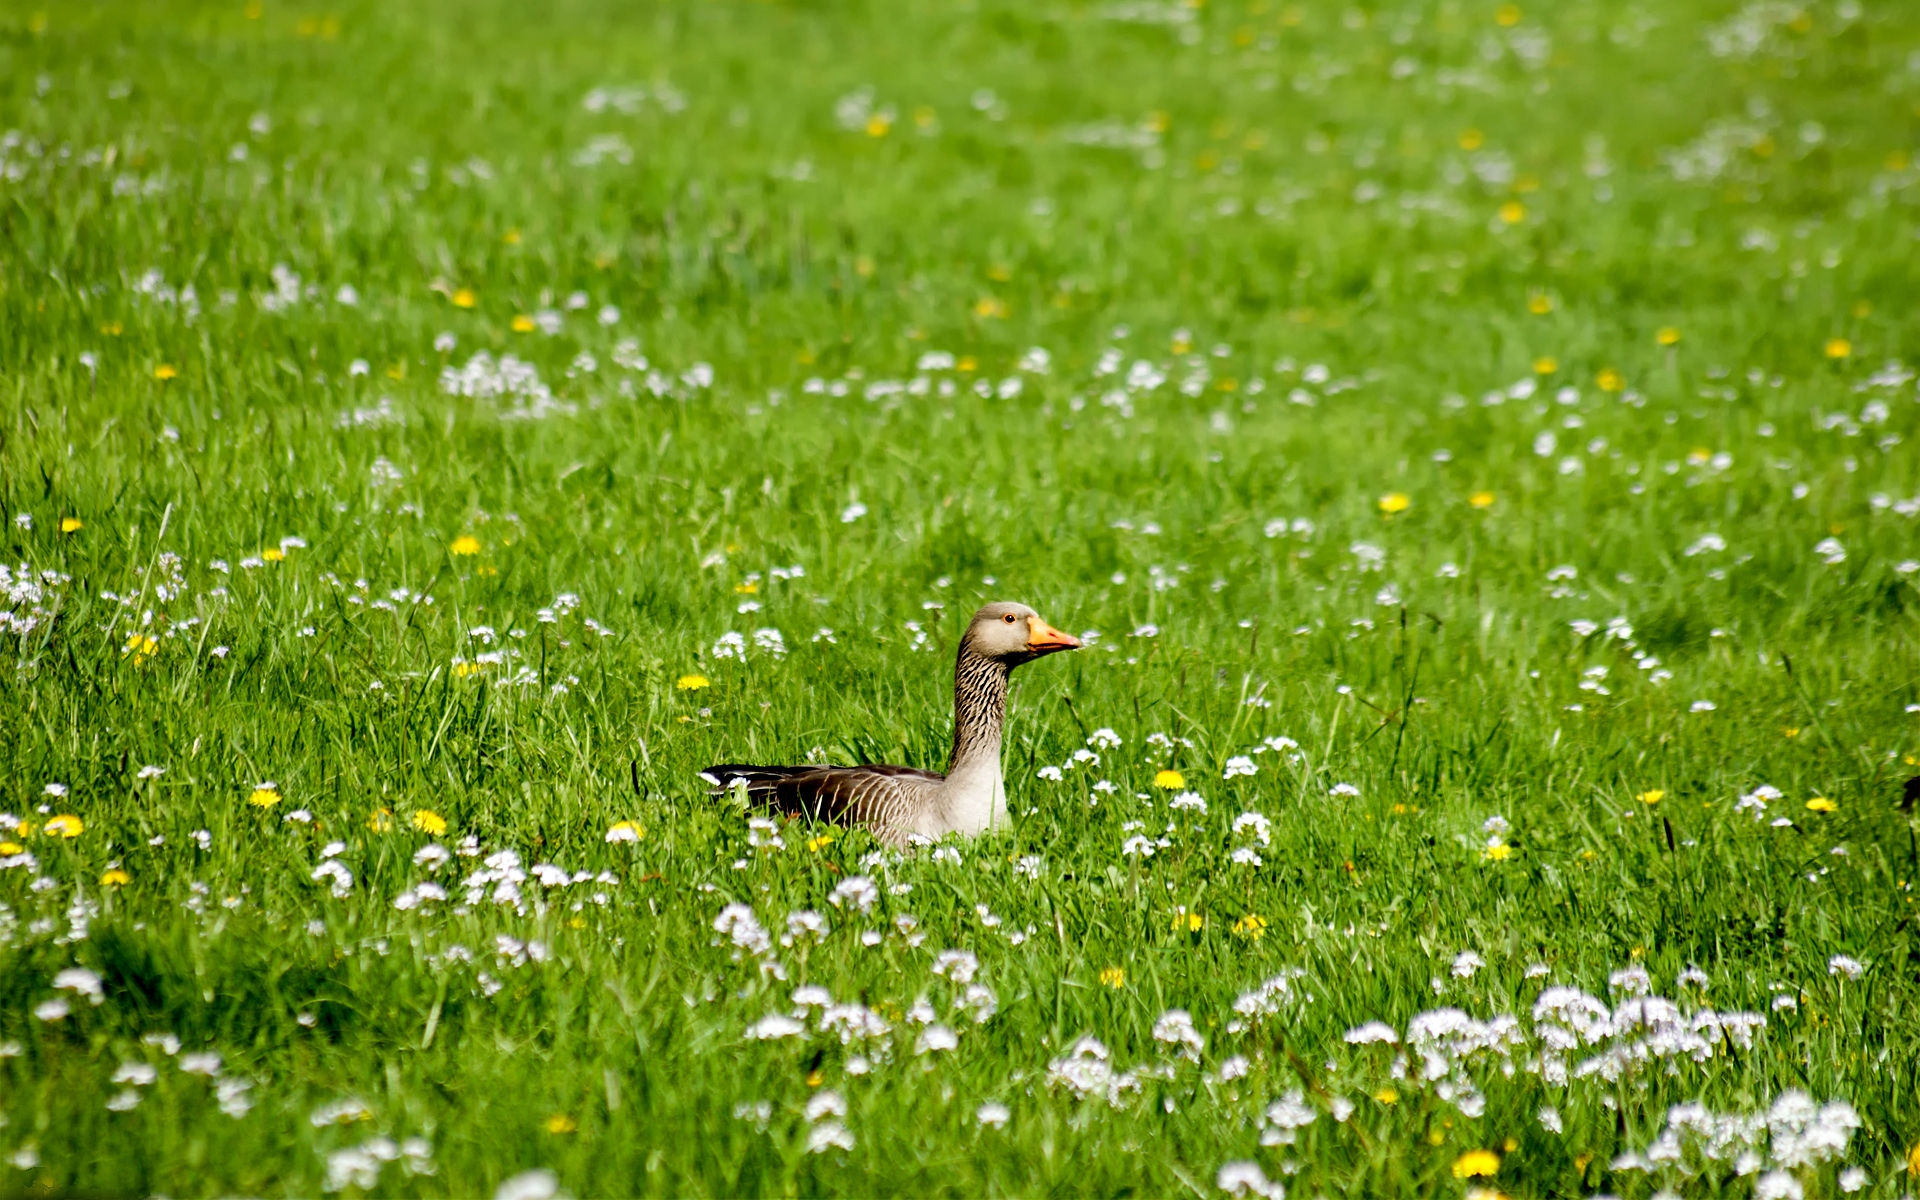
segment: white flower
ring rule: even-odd
[[[104,998],[102,980],[96,973],[85,968],[75,967],[61,970],[53,977],[52,986],[58,990],[68,990],[87,997],[94,1006],[100,1004]]]
[[[1829,959],[1829,975],[1843,976],[1849,980],[1857,980],[1864,972],[1864,967],[1862,963],[1855,959],[1845,955],[1836,954]]]
[[[494,1200],[560,1200],[562,1195],[557,1176],[551,1170],[538,1169],[519,1173],[501,1182],[494,1195]]]
[[[1690,711],[1695,713],[1706,712],[1710,712],[1716,710],[1716,705],[1710,700],[1695,700],[1690,707]]]
[[[915,1051],[916,1055],[953,1050],[958,1046],[958,1036],[952,1029],[940,1024],[934,1024],[927,1027],[916,1040]]]
[[[1345,1035],[1345,1040],[1350,1044],[1386,1043],[1391,1044],[1397,1043],[1399,1039],[1396,1030],[1382,1022],[1374,1021],[1358,1027],[1349,1029]]]
[[[855,500],[844,508],[840,516],[842,523],[850,524],[857,521],[869,513],[867,506]]]
[[[1481,956],[1470,950],[1459,953],[1453,960],[1451,966],[1451,974],[1456,978],[1469,979],[1485,964]]]
[[[1177,794],[1169,802],[1169,807],[1177,810],[1181,809],[1194,810],[1203,815],[1207,810],[1207,805],[1204,799],[1196,793],[1188,791]]]
[[[1241,775],[1250,777],[1257,774],[1257,767],[1252,758],[1247,756],[1235,756],[1228,759],[1224,767],[1223,779],[1231,779]]]
[[[1216,1177],[1216,1184],[1219,1189],[1236,1198],[1250,1196],[1264,1197],[1268,1200],[1283,1200],[1285,1193],[1283,1185],[1277,1182],[1269,1181],[1258,1164],[1251,1161],[1232,1161],[1221,1166]]]
[[[805,1026],[800,1022],[783,1014],[769,1014],[746,1029],[744,1036],[749,1040],[773,1040],[792,1037],[802,1037],[805,1033]]]
[[[1338,797],[1357,797],[1361,794],[1358,788],[1350,783],[1337,783],[1330,790],[1328,795]]]
[[[1816,544],[1814,548],[1814,553],[1819,556],[1825,565],[1838,565],[1846,560],[1847,554],[1844,546],[1837,538],[1829,537]]]
[[[976,1119],[981,1126],[990,1126],[997,1129],[1004,1128],[1010,1119],[1011,1111],[1005,1104],[989,1101],[980,1105],[976,1112]]]
[[[852,1133],[836,1120],[827,1120],[814,1125],[808,1133],[807,1146],[809,1153],[823,1153],[835,1147],[851,1151],[856,1143]]]
[[[1155,852],[1155,847],[1152,840],[1140,835],[1136,835],[1124,841],[1121,848],[1122,854],[1129,857],[1151,858]]]
[[[849,876],[840,882],[829,895],[829,903],[836,907],[850,906],[856,911],[864,913],[870,910],[879,897],[879,891],[870,878],[863,876]]]
[[[1774,1170],[1763,1175],[1755,1182],[1753,1193],[1755,1200],[1803,1200],[1804,1192],[1802,1185],[1794,1176],[1783,1170]]]

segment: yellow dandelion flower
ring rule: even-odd
[[[474,289],[462,287],[453,291],[450,298],[452,303],[458,308],[467,309],[473,309],[478,301]]]
[[[511,245],[518,245],[522,240],[522,232],[517,228],[509,228],[503,235],[502,240],[504,244]]]
[[[1907,1152],[1906,1163],[1910,1175],[1920,1176],[1920,1142],[1916,1142]]]
[[[817,853],[833,844],[837,839],[837,835],[830,831],[810,838],[807,843],[807,847],[810,852]]]
[[[1102,969],[1099,973],[1098,979],[1101,984],[1117,990],[1125,986],[1126,978],[1124,970],[1116,965]]]
[[[710,687],[710,681],[706,676],[699,674],[686,674],[679,677],[676,682],[676,689],[682,691],[691,691],[703,689]]]
[[[1838,337],[1828,339],[1824,348],[1827,357],[1835,360],[1849,358],[1854,350],[1849,339]]]
[[[1201,914],[1183,911],[1175,914],[1172,923],[1172,929],[1176,932],[1197,932],[1204,928],[1205,920]]]
[[[1500,1162],[1500,1156],[1492,1150],[1479,1149],[1467,1152],[1456,1159],[1452,1166],[1452,1176],[1461,1179],[1492,1176],[1498,1173]]]
[[[1545,315],[1553,311],[1555,303],[1551,296],[1542,292],[1536,292],[1529,297],[1528,304],[1529,311],[1535,315]]]
[[[267,562],[278,562],[283,561],[286,557],[285,552],[276,547],[271,547],[262,551],[261,558]]]
[[[1542,356],[1535,359],[1533,363],[1533,369],[1535,373],[1543,376],[1553,374],[1558,371],[1558,365],[1557,358],[1550,356]]]
[[[263,809],[275,807],[282,799],[282,795],[276,783],[269,781],[257,784],[252,788],[247,801],[249,805]]]
[[[450,666],[454,677],[463,679],[485,671],[485,664],[456,658]]]
[[[570,1134],[577,1130],[577,1122],[569,1114],[557,1113],[548,1117],[543,1123],[543,1127],[548,1133],[556,1136]]]
[[[822,1072],[815,1068],[809,1072],[805,1078],[806,1085],[810,1088],[819,1088],[824,1082],[824,1076]]]
[[[981,297],[973,307],[973,311],[976,316],[985,319],[1002,319],[1006,317],[1008,312],[1008,307],[1004,301],[993,297]]]
[[[959,358],[955,366],[956,372],[967,373],[977,370],[977,359],[971,355],[966,355]]]
[[[1183,775],[1178,771],[1170,769],[1164,769],[1157,772],[1153,780],[1153,786],[1165,790],[1178,790],[1186,787],[1186,781]]]
[[[124,870],[116,867],[107,869],[100,878],[101,886],[118,887],[123,886],[131,882],[131,875]]]
[[[1482,857],[1484,861],[1503,862],[1511,858],[1514,849],[1509,845],[1504,843],[1491,843],[1483,848]]]
[[[1511,3],[1500,6],[1496,11],[1495,18],[1497,23],[1504,27],[1511,27],[1517,25],[1522,17],[1522,10],[1517,6]]]
[[[1498,212],[1499,218],[1503,223],[1510,225],[1517,224],[1526,218],[1527,213],[1526,206],[1518,201],[1508,201],[1501,205]]]
[[[1823,814],[1836,812],[1839,806],[1833,800],[1823,797],[1815,797],[1806,802],[1806,808],[1810,811]]]
[[[1383,1087],[1372,1094],[1375,1100],[1384,1105],[1392,1105],[1398,1102],[1399,1097],[1397,1092],[1393,1087]]]
[[[1476,509],[1483,509],[1491,507],[1495,502],[1495,495],[1489,491],[1478,491],[1469,496],[1469,504]]]
[[[62,518],[59,524],[59,528],[62,533],[69,534],[81,530],[84,526],[81,519],[69,516]]]
[[[101,324],[100,328],[102,333],[108,336],[119,336],[124,332],[124,327],[122,323],[118,321],[109,321]]]
[[[1380,510],[1384,513],[1390,515],[1397,514],[1406,510],[1410,505],[1410,499],[1405,493],[1393,492],[1381,496],[1377,502]]]
[[[532,332],[537,326],[532,316],[525,314],[516,314],[511,321],[511,327],[514,332],[521,333]]]
[[[1266,919],[1258,914],[1248,914],[1235,921],[1231,929],[1232,933],[1247,939],[1256,941],[1262,938],[1268,926]]]
[[[1484,146],[1485,138],[1482,132],[1476,128],[1469,128],[1459,133],[1457,141],[1461,149],[1471,152]]]
[[[481,543],[471,535],[462,535],[454,539],[448,548],[450,553],[460,556],[470,556],[477,555],[481,549]]]
[[[177,369],[169,364],[162,363],[155,367],[153,374],[155,379],[163,382],[171,380],[177,377],[178,373]]]
[[[142,665],[157,652],[159,644],[154,637],[137,632],[130,635],[123,648],[123,657],[130,657],[136,666]]]
[[[49,818],[42,831],[47,835],[70,839],[79,837],[84,831],[85,826],[80,817],[70,814],[62,814]]]
[[[1678,344],[1682,336],[1680,330],[1674,327],[1668,326],[1658,330],[1656,334],[1656,343],[1663,347],[1670,347]]]
[[[1623,375],[1616,369],[1609,367],[1601,370],[1596,377],[1596,383],[1603,391],[1612,392],[1619,392],[1625,387],[1625,381]]]
[[[869,137],[878,138],[886,136],[890,130],[893,120],[891,116],[883,112],[873,114],[869,116],[865,125],[865,132]]]
[[[18,843],[10,841],[0,841],[0,857],[17,855],[23,852],[24,847]]]
[[[1789,739],[1795,738],[1801,730],[1797,727],[1782,727],[1782,732],[1785,737]]]
[[[446,832],[448,825],[444,818],[431,810],[422,809],[414,812],[411,818],[411,825],[415,829],[433,836],[440,836]]]
[[[380,833],[391,831],[393,827],[393,814],[390,808],[383,807],[374,811],[369,817],[367,824],[369,831]]]
[[[737,594],[746,594],[748,595],[757,594],[759,590],[758,582],[753,580],[747,580],[735,586],[733,590]]]
[[[610,844],[641,841],[645,836],[646,830],[636,822],[629,820],[622,820],[612,825],[605,836],[605,841]]]
[[[1659,803],[1663,798],[1665,794],[1663,789],[1651,789],[1637,795],[1636,799],[1643,804],[1651,806]]]

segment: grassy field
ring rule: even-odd
[[[1920,851],[1908,778],[1920,774],[1920,396],[1911,367],[1920,258],[1920,11],[1886,0],[1098,2],[229,3],[0,0],[0,1124],[0,1195],[777,1195],[1905,1195],[1920,1189]],[[945,763],[956,635],[983,600],[1022,599],[1091,644],[1015,676],[1005,832],[895,855],[862,833],[762,822],[707,794],[694,773],[712,761]]]

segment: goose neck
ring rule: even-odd
[[[1010,671],[1005,665],[985,657],[963,644],[958,653],[955,675],[955,724],[949,774],[980,761],[989,760],[997,767],[1000,753]]]

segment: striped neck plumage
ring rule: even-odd
[[[955,674],[955,725],[948,775],[956,774],[964,767],[990,760],[998,768],[1010,671],[1004,664],[982,656],[964,642],[958,652]]]

